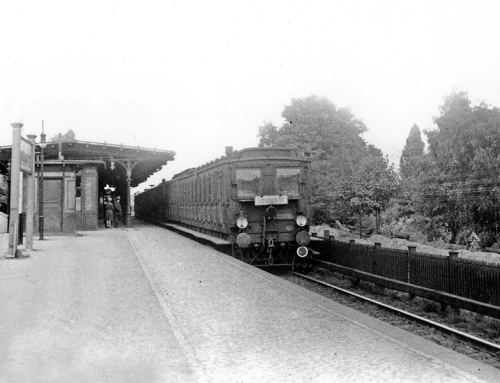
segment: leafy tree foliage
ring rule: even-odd
[[[466,231],[492,235],[498,236],[497,222],[500,203],[500,111],[483,103],[473,107],[466,92],[453,92],[440,108],[440,115],[434,118],[437,129],[425,132],[429,142],[429,152],[426,159],[427,165],[422,182],[422,209],[424,213],[449,228],[455,240],[461,236],[461,232]]]
[[[371,169],[372,177],[365,176],[364,180],[356,175],[362,169],[368,170],[374,166],[392,174],[380,150],[366,143],[361,136],[367,129],[364,123],[353,114],[349,109],[339,108],[327,98],[322,98],[313,95],[302,99],[292,99],[291,105],[285,106],[281,116],[286,120],[279,129],[269,121],[259,127],[260,147],[284,147],[302,150],[306,147],[310,148],[312,153],[312,200],[316,221],[326,221],[332,218],[348,219],[352,214],[366,214],[384,206],[386,195],[374,186],[363,188],[365,184],[376,179],[375,172]]]
[[[420,178],[425,167],[425,158],[424,153],[425,145],[421,137],[421,133],[419,128],[415,123],[411,129],[401,156],[400,161],[399,172],[401,177],[400,186],[400,193],[397,201],[400,208],[400,212],[402,216],[410,216],[418,211],[420,196]]]
[[[56,143],[61,142],[74,142],[75,140],[75,133],[70,128],[65,134],[61,134],[61,133],[55,135],[49,139],[49,142],[52,142]]]
[[[362,162],[354,175],[343,180],[338,195],[338,200],[345,205],[348,211],[357,215],[359,221],[360,235],[361,237],[361,226],[362,216],[374,213],[376,218],[376,232],[378,233],[380,226],[380,218],[381,212],[387,208],[391,199],[398,192],[398,177],[393,166],[388,164],[388,159],[380,157],[369,157]]]
[[[364,155],[369,150],[366,143],[360,135],[368,130],[362,121],[356,118],[349,109],[339,108],[326,98],[320,98],[316,96],[310,96],[303,99],[292,99],[291,105],[285,106],[282,116],[286,121],[279,129],[269,122],[259,128],[260,146],[264,147],[269,146],[301,149],[306,146],[311,147],[314,159],[322,160],[337,159],[341,162],[344,172],[353,171],[349,167],[352,163],[353,151],[362,151]],[[376,150],[373,146],[370,150]]]
[[[7,183],[4,183],[0,182],[0,211],[4,213],[8,213],[7,210],[7,195],[8,187]]]
[[[421,169],[421,164],[424,154],[425,145],[421,138],[421,133],[419,127],[415,124],[411,129],[401,156],[400,159],[400,166],[399,166],[401,177],[405,179],[417,176]]]

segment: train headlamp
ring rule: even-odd
[[[308,254],[308,248],[304,246],[301,246],[297,248],[297,255],[301,258],[303,258],[307,256]]]
[[[298,226],[302,227],[306,225],[307,221],[306,217],[303,215],[298,215],[296,218],[296,222]]]
[[[241,217],[238,217],[236,224],[238,228],[243,229],[247,227],[248,225],[248,220],[243,216],[239,216]]]

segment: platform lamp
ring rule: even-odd
[[[46,135],[44,132],[44,123],[42,119],[42,129],[40,145],[40,166],[39,189],[39,240],[43,240],[44,238],[44,202],[43,204],[44,196],[44,149],[46,145]]]

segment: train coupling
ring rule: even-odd
[[[268,238],[268,240],[267,247],[270,248],[271,248],[275,247],[274,243],[274,239],[272,238]]]

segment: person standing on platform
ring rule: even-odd
[[[111,228],[112,226],[111,227],[113,220],[113,215],[114,207],[111,201],[111,197],[106,200],[105,206],[106,212],[106,226],[107,228]]]
[[[117,196],[115,200],[114,207],[114,224],[115,228],[118,227],[122,219],[122,207],[120,201],[120,196]]]

